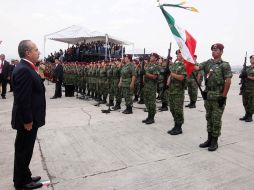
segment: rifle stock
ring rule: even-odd
[[[144,66],[145,62],[144,64],[145,52],[145,47],[144,49],[143,56],[141,62],[142,60],[141,68],[140,79],[139,83],[140,81],[140,86],[139,90],[138,95],[140,95],[143,87],[144,87],[143,76],[144,70]]]
[[[169,65],[170,61],[171,55],[172,42],[170,42],[170,47],[168,51],[167,62],[166,69],[165,67],[164,73],[164,77],[163,81],[164,85],[163,88],[163,92],[168,88],[167,83],[168,76],[170,73]]]
[[[246,53],[244,61],[243,68],[241,71],[241,73],[239,77],[240,79],[241,77],[240,86],[241,84],[240,91],[239,95],[242,95],[246,85],[246,75],[245,77],[246,73],[247,65],[246,67],[247,61],[247,51]]]

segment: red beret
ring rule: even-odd
[[[157,60],[161,57],[156,53],[151,53],[150,56],[154,56]]]
[[[224,45],[220,43],[215,43],[217,44],[213,44],[211,47],[211,50],[216,49],[223,50],[224,49]]]

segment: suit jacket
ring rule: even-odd
[[[53,71],[53,76],[55,81],[59,81],[62,82],[63,80],[63,66],[60,64],[58,64]]]
[[[45,89],[44,85],[40,77],[37,73],[27,61],[21,59],[20,63],[16,66],[13,72],[12,77],[13,84],[14,100],[12,112],[12,119],[11,123],[13,128],[19,130],[24,129],[24,124],[28,123],[33,122],[33,127],[42,127],[45,123],[46,110]]]
[[[3,64],[2,74],[4,79],[7,80],[7,77],[11,76],[10,75],[9,68],[9,64],[10,66],[9,62],[4,60],[4,66]]]

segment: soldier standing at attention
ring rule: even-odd
[[[112,107],[113,110],[117,110],[121,109],[121,108],[120,104],[121,106],[122,96],[122,88],[118,86],[120,80],[121,74],[122,63],[121,60],[117,60],[116,63],[116,67],[113,68],[113,82],[114,96],[116,100],[116,103],[114,107]]]
[[[146,65],[143,77],[144,79],[144,85],[143,89],[144,93],[144,100],[146,107],[146,108],[148,111],[148,117],[144,120],[142,122],[147,124],[151,124],[155,122],[154,119],[154,117],[156,113],[156,100],[157,80],[160,73],[160,69],[158,64],[156,64],[156,63],[160,57],[159,56],[158,54],[154,53],[152,53],[150,57],[150,63],[147,64],[149,65]]]
[[[245,72],[242,72],[241,77],[243,79],[247,82],[245,82],[245,87],[242,91],[242,98],[243,104],[245,111],[245,116],[239,119],[247,122],[251,122],[253,121],[252,116],[254,112],[254,55],[253,55],[251,56],[250,57],[250,61],[251,65],[247,67]]]
[[[184,122],[184,114],[183,110],[184,98],[184,93],[186,81],[186,76],[187,76],[185,68],[183,61],[183,58],[180,50],[177,50],[176,53],[177,59],[175,63],[169,68],[171,72],[168,78],[167,85],[168,83],[169,88],[167,89],[168,99],[170,110],[175,122],[174,126],[168,133],[172,135],[178,135],[182,133],[182,125]]]
[[[206,112],[207,127],[208,137],[207,141],[199,145],[200,148],[204,148],[208,147],[208,151],[215,151],[218,147],[218,138],[221,134],[221,129],[222,123],[221,119],[223,114],[226,103],[227,95],[230,88],[232,75],[230,64],[227,62],[223,61],[221,57],[223,53],[224,45],[218,43],[211,46],[212,54],[213,59],[209,59],[209,60],[202,63],[198,66],[195,66],[195,70],[204,70],[204,73],[207,78],[205,80],[206,87],[203,95]]]
[[[131,63],[132,59],[132,55],[128,55],[130,54],[124,56],[124,60],[125,64],[123,66],[121,70],[121,77],[119,83],[119,88],[122,87],[122,91],[123,97],[125,100],[126,108],[122,113],[126,114],[130,114],[134,113],[132,111],[133,99],[132,101],[134,87],[136,78],[136,73],[134,65]]]
[[[200,81],[201,73],[197,71],[194,70],[192,74],[187,78],[187,83],[188,93],[190,101],[190,103],[184,107],[195,108],[196,108],[196,104],[198,93],[198,86],[194,78],[195,76],[197,79],[197,81]],[[194,62],[195,60],[197,67],[198,65],[196,61],[197,57],[198,56],[194,55]]]

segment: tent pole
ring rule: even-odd
[[[122,43],[121,56],[122,60],[123,58],[123,50],[124,44]]]
[[[43,59],[45,62],[46,54],[46,34],[44,37],[44,42],[43,47],[44,45],[43,50]]]
[[[107,60],[108,48],[108,36],[109,35],[105,34],[105,41],[106,45],[105,52],[105,60]]]

